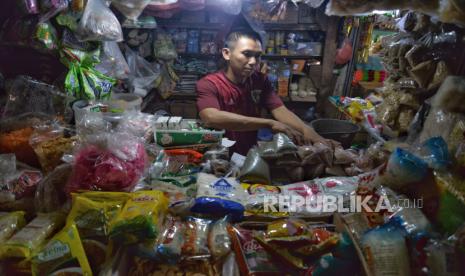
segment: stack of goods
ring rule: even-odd
[[[179,76],[179,80],[176,87],[176,92],[185,93],[192,93],[197,89],[195,89],[197,81],[198,81],[198,75],[183,74]]]

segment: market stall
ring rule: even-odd
[[[458,275],[463,275],[465,220],[465,122],[463,100],[465,91],[464,14],[460,1],[414,1],[406,4],[389,1],[288,1],[228,0],[208,1],[186,0],[89,0],[55,1],[25,0],[2,4],[0,43],[1,101],[0,113],[0,275]],[[211,128],[199,119],[195,103],[197,82],[204,76],[221,68],[226,33],[247,28],[253,29],[264,43],[261,68],[281,100],[325,139],[306,144],[281,132],[259,129],[259,142],[243,156],[232,150],[235,142],[227,138],[228,130]],[[345,66],[343,95],[336,94],[334,68]],[[38,66],[13,65],[14,61],[32,56],[38,60]],[[379,15],[365,15],[375,9],[401,10]],[[337,119],[324,117],[332,107],[340,113]]]

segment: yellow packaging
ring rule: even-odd
[[[109,231],[108,230],[109,223],[121,210],[124,204],[129,197],[126,193],[89,192],[88,192],[81,194],[72,194],[73,202],[72,208],[68,216],[67,221],[68,224],[74,222],[76,225],[82,238],[93,237],[97,236],[102,237],[108,236]]]
[[[65,218],[63,213],[48,213],[46,214],[39,214],[28,224],[8,240],[0,249],[1,257],[13,257],[29,259],[35,250],[37,250],[47,238],[63,225]]]
[[[109,224],[111,220],[117,216],[122,209],[125,203],[130,197],[128,193],[110,192],[87,192],[80,194],[73,194],[73,205],[67,219],[67,225],[75,224],[77,228],[85,251],[92,269],[95,274],[99,272],[106,260],[106,253],[108,250]]]
[[[17,211],[17,212],[6,213],[0,215],[0,244],[1,244],[11,237],[13,234],[23,227],[26,223],[25,218],[24,219],[25,212],[21,211]]]
[[[110,224],[110,235],[112,239],[125,243],[133,243],[141,241],[154,239],[157,237],[162,219],[168,208],[168,200],[162,191],[140,191],[131,194],[131,199],[127,201],[122,210]]]
[[[67,226],[60,232],[53,237],[32,259],[32,269],[33,275],[66,275],[71,274],[88,275],[92,275],[92,271],[90,267],[75,224],[72,224]]]
[[[269,212],[265,213],[263,203],[264,203],[263,196],[266,195],[279,195],[282,193],[282,189],[278,186],[274,186],[261,184],[253,184],[241,183],[241,185],[247,192],[250,196],[247,200],[245,207],[244,215],[247,217],[270,217],[275,218],[288,217],[290,213],[286,212]]]

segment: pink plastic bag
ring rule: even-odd
[[[347,38],[346,38],[343,43],[343,44],[340,49],[337,49],[335,63],[341,65],[345,64],[350,61],[351,57],[352,59],[353,48],[349,39]]]

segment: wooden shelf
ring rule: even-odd
[[[221,57],[221,54],[211,54],[193,53],[178,53],[179,56],[191,58],[203,58],[201,59],[210,58],[217,59]]]
[[[265,30],[271,31],[275,30],[277,31],[281,30],[298,31],[322,31],[319,25],[315,23],[303,23],[299,24],[293,23],[288,24],[282,23],[263,23],[263,26]]]
[[[177,99],[195,99],[197,96],[198,95],[194,92],[192,93],[176,92],[172,94],[168,99],[174,100]]]

